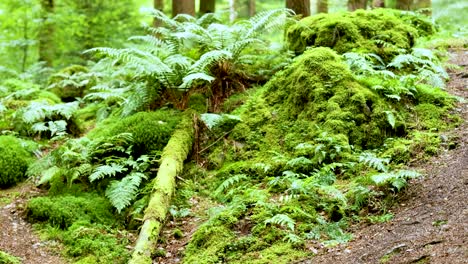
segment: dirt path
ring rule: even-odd
[[[463,117],[465,121],[459,128],[446,134],[445,138],[457,138],[458,146],[455,150],[447,151],[416,168],[426,173],[424,178],[413,181],[402,197],[398,206],[391,211],[395,217],[389,222],[359,228],[355,233],[355,239],[346,245],[323,252],[312,259],[300,263],[331,263],[335,264],[348,263],[356,264],[365,263],[437,263],[445,264],[468,263],[468,96],[468,50],[452,51],[453,57],[451,62],[463,67],[450,73],[451,79],[447,88],[452,94],[465,98],[465,102],[459,104],[456,109]]]
[[[47,244],[41,241],[34,233],[30,224],[25,221],[21,216],[25,203],[29,199],[40,194],[40,191],[30,184],[26,183],[11,189],[5,190],[0,190],[0,250],[8,253],[21,259],[23,264],[57,264],[66,263],[60,257],[47,249]]]

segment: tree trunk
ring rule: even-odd
[[[317,0],[317,13],[328,13],[328,0]]]
[[[248,0],[248,15],[249,17],[253,17],[255,15],[256,11],[256,1],[254,0]]]
[[[413,0],[397,0],[396,5],[396,9],[405,10],[411,10]]]
[[[305,17],[310,16],[310,1],[308,0],[286,0],[286,8],[293,10],[297,15],[302,15],[302,17]]]
[[[383,0],[373,0],[372,3],[372,8],[384,8],[385,6],[385,1]]]
[[[187,14],[193,16],[195,16],[195,1],[193,0],[173,0],[172,3],[172,16],[174,17],[179,14]]]
[[[229,0],[229,10],[230,14],[229,19],[230,17],[230,22],[234,22],[237,17],[237,14],[235,6],[236,5],[236,1],[234,0]]]
[[[47,66],[52,66],[55,50],[53,37],[54,35],[54,27],[53,23],[50,18],[54,11],[54,0],[41,0],[42,15],[41,16],[43,21],[39,33],[39,60],[45,62]]]
[[[153,1],[154,9],[158,10],[162,12],[164,11],[164,0],[155,0]],[[153,25],[155,28],[160,26],[160,22],[157,18],[153,19]]]
[[[184,160],[187,158],[192,148],[193,142],[194,128],[191,115],[186,114],[181,122],[171,137],[167,145],[164,149],[161,158],[161,163],[153,187],[153,192],[144,216],[144,221],[129,264],[152,264],[152,255],[155,251],[159,234],[163,225],[175,191],[176,183],[176,176],[182,172]]]
[[[200,0],[200,4],[199,11],[201,15],[208,13],[214,13],[215,11],[215,0]]]
[[[348,0],[348,10],[350,11],[354,11],[358,9],[366,9],[367,7],[367,0]]]

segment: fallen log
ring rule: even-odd
[[[194,137],[194,126],[192,122],[192,115],[187,114],[182,120],[171,137],[162,154],[160,166],[155,180],[151,197],[145,213],[142,227],[131,258],[129,264],[152,264],[152,255],[155,250],[160,231],[163,225],[175,191],[177,175],[183,170],[183,165],[184,161],[188,156],[192,148]]]

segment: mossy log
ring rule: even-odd
[[[164,148],[158,173],[154,182],[153,191],[149,204],[145,212],[144,221],[131,259],[128,263],[133,264],[151,264],[153,260],[151,256],[155,249],[158,237],[164,222],[175,191],[176,181],[176,176],[183,170],[183,163],[191,151],[194,136],[194,128],[192,122],[192,116],[188,113],[183,119],[173,134],[166,147]]]

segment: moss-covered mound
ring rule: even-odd
[[[46,197],[40,197],[34,198],[28,203],[26,212],[29,220],[33,222],[39,222],[44,238],[52,240],[59,241],[65,245],[64,252],[68,257],[76,258],[74,263],[127,263],[129,252],[125,247],[129,242],[124,232],[118,232],[116,228],[123,224],[122,217],[114,215],[112,206],[105,198],[93,193],[81,193],[74,196],[69,194]]]
[[[434,28],[429,19],[419,16],[394,10],[380,9],[366,11],[361,10],[351,13],[320,14],[302,19],[300,22],[290,27],[287,32],[287,37],[290,49],[298,53],[304,52],[307,47],[329,47],[341,54],[348,52],[358,52],[373,53],[378,55],[388,62],[403,49],[407,50],[414,46],[416,39],[420,36],[430,35],[434,32]]]
[[[31,160],[31,154],[25,150],[20,141],[16,138],[12,136],[0,136],[0,188],[9,187],[21,181],[25,178],[25,173]]]
[[[307,51],[301,56],[288,68],[275,76],[266,86],[267,102],[279,111],[281,116],[291,119],[308,120],[313,122],[309,125],[316,125],[321,127],[321,131],[326,131],[336,134],[341,134],[349,138],[351,145],[375,147],[382,142],[383,134],[391,134],[396,132],[400,126],[393,128],[387,120],[385,112],[390,111],[392,106],[386,103],[373,91],[359,83],[353,76],[347,66],[335,52],[328,48],[318,48]]]
[[[169,110],[161,110],[153,112],[140,112],[126,118],[110,118],[102,123],[87,136],[92,139],[112,137],[121,133],[132,133],[134,145],[133,148],[134,153],[140,155],[149,153],[156,150],[162,150],[167,143],[173,131],[180,120],[180,116],[177,111]]]
[[[95,223],[111,225],[115,224],[116,220],[113,215],[113,210],[111,204],[103,197],[93,194],[83,194],[80,196],[65,195],[59,196],[33,198],[28,204],[27,209],[27,215],[30,220],[34,222],[46,222],[53,226],[65,229],[71,226],[74,222],[81,221],[85,221],[91,223]]]
[[[308,245],[318,242],[331,245],[347,242],[352,236],[344,231],[349,223],[356,220],[375,221],[374,213],[385,212],[392,200],[391,195],[405,186],[407,179],[417,177],[419,173],[401,169],[409,160],[436,153],[442,141],[436,132],[445,128],[453,121],[448,110],[453,106],[453,98],[441,89],[412,82],[403,83],[401,76],[386,79],[379,75],[360,75],[350,69],[342,57],[329,47],[310,48],[295,59],[291,65],[277,74],[264,86],[251,93],[245,104],[231,113],[240,117],[240,121],[223,141],[209,142],[200,147],[209,149],[209,153],[203,155],[208,168],[187,170],[184,179],[188,180],[180,188],[180,196],[198,194],[200,200],[207,200],[218,206],[211,206],[207,213],[208,220],[197,229],[186,248],[184,263],[213,263],[290,263],[309,254]],[[177,207],[187,206],[180,202]]]

